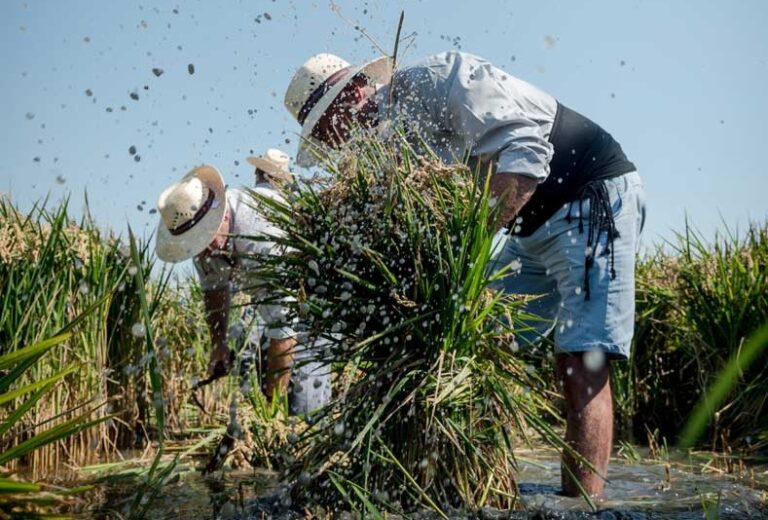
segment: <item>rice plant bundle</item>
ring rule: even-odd
[[[490,266],[494,229],[489,223],[494,216],[486,182],[464,165],[447,166],[432,157],[416,158],[404,143],[363,142],[347,160],[327,165],[330,173],[321,187],[308,183],[298,188],[285,205],[253,195],[256,202],[285,233],[278,241],[290,253],[262,258],[254,277],[267,283],[273,296],[290,300],[290,313],[307,332],[306,345],[321,337],[325,343],[320,354],[336,374],[334,402],[310,418],[314,426],[293,441],[295,460],[287,474],[294,486],[293,500],[334,506],[343,500],[357,508],[394,510],[417,508],[513,506],[516,499],[514,437],[533,426],[550,443],[560,442],[541,417],[552,412],[542,379],[515,355],[514,331],[519,319],[519,299],[490,290],[489,282],[510,272],[505,269],[491,274]],[[298,386],[316,385],[311,377]]]

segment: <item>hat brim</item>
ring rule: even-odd
[[[191,228],[182,234],[176,235],[171,234],[161,220],[158,226],[156,237],[156,254],[162,260],[168,262],[180,262],[194,257],[206,249],[213,240],[219,228],[227,210],[226,190],[223,178],[215,167],[208,165],[204,165],[190,171],[180,182],[192,177],[198,177],[214,194],[214,201],[212,206],[204,216]],[[160,198],[171,189],[172,187],[161,194]]]
[[[305,120],[302,128],[296,162],[300,166],[305,167],[312,166],[317,163],[316,155],[324,146],[311,137],[313,129],[329,107],[356,74],[362,73],[369,77],[373,83],[386,84],[390,82],[393,70],[393,61],[391,57],[384,56],[354,68],[341,80],[332,86],[310,111]]]
[[[273,163],[261,157],[251,156],[246,159],[248,163],[261,170],[273,177],[289,181],[293,179],[293,173],[287,170],[284,170],[278,167]]]

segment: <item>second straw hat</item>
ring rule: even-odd
[[[272,177],[290,182],[293,180],[293,175],[288,168],[289,160],[289,155],[279,149],[268,149],[262,156],[253,156],[246,158],[250,164]]]

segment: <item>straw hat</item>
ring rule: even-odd
[[[170,262],[179,262],[193,257],[202,252],[213,240],[221,224],[227,208],[225,184],[221,174],[214,166],[204,165],[192,170],[179,181],[166,188],[160,195],[157,203],[160,217],[156,238],[156,253],[160,259]]]
[[[298,69],[288,86],[285,96],[284,103],[287,109],[302,126],[301,137],[296,163],[302,166],[310,166],[315,162],[307,147],[320,144],[311,139],[311,133],[317,123],[331,104],[356,74],[363,73],[374,83],[389,83],[393,69],[393,60],[389,57],[382,57],[357,66],[352,65],[338,56],[323,53],[313,56]],[[344,77],[332,85],[327,81],[334,75],[343,70],[348,71]]]
[[[246,159],[249,163],[257,168],[269,176],[282,181],[293,182],[293,174],[288,170],[289,156],[284,152],[277,149],[269,149],[261,156],[251,156]]]

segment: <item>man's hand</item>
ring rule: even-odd
[[[235,355],[225,344],[215,346],[211,352],[208,367],[208,376],[214,378],[219,378],[228,375],[232,368]]]
[[[210,361],[208,367],[208,376],[215,378],[224,377],[230,372],[234,362],[234,354],[228,347],[227,339],[230,298],[229,287],[225,288],[203,291],[203,299],[206,312],[206,319],[214,347],[210,355]]]
[[[490,178],[490,188],[491,196],[497,199],[497,205],[500,205],[500,210],[497,214],[496,221],[491,223],[495,229],[499,229],[511,221],[514,216],[519,212],[532,196],[538,184],[538,180],[534,178],[512,173],[501,172],[497,172]]]

